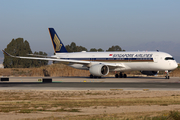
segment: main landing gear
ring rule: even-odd
[[[119,74],[115,74],[115,78],[127,78],[127,75],[122,73],[121,71]]]
[[[100,77],[96,76],[95,76],[91,74],[90,77],[91,78],[102,78],[99,76]]]
[[[168,70],[165,71],[166,75],[165,78],[168,79],[170,79],[169,72]]]

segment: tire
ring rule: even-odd
[[[90,77],[91,78],[95,77],[91,74]]]
[[[119,77],[120,78],[124,77],[123,76],[120,72]]]
[[[115,78],[118,78],[118,74],[115,74]]]

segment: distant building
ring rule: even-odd
[[[0,68],[4,68],[3,64],[0,64]]]

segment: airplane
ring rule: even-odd
[[[169,72],[177,68],[178,64],[170,54],[164,52],[154,51],[132,51],[126,52],[127,51],[106,52],[88,52],[84,51],[80,52],[75,52],[69,53],[66,49],[61,40],[58,36],[54,29],[55,28],[48,28],[55,53],[56,54],[50,57],[42,57],[40,56],[36,57],[32,57],[14,56],[7,53],[6,51],[2,50],[6,55],[17,58],[28,59],[46,60],[51,61],[61,62],[69,66],[77,69],[88,70],[89,70],[90,74],[90,78],[102,78],[100,77],[105,76],[111,71],[120,72],[115,74],[115,78],[125,78],[128,76],[125,74],[123,74],[123,72],[128,71],[139,71],[143,74],[148,75],[155,75],[160,71],[165,71],[166,75],[165,78],[169,80]]]

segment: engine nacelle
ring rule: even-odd
[[[107,75],[109,72],[109,67],[105,65],[101,64],[97,64],[92,66],[89,68],[90,73],[93,75],[98,77]]]
[[[147,76],[151,76],[155,75],[159,73],[159,71],[140,71],[141,73],[147,75]]]

